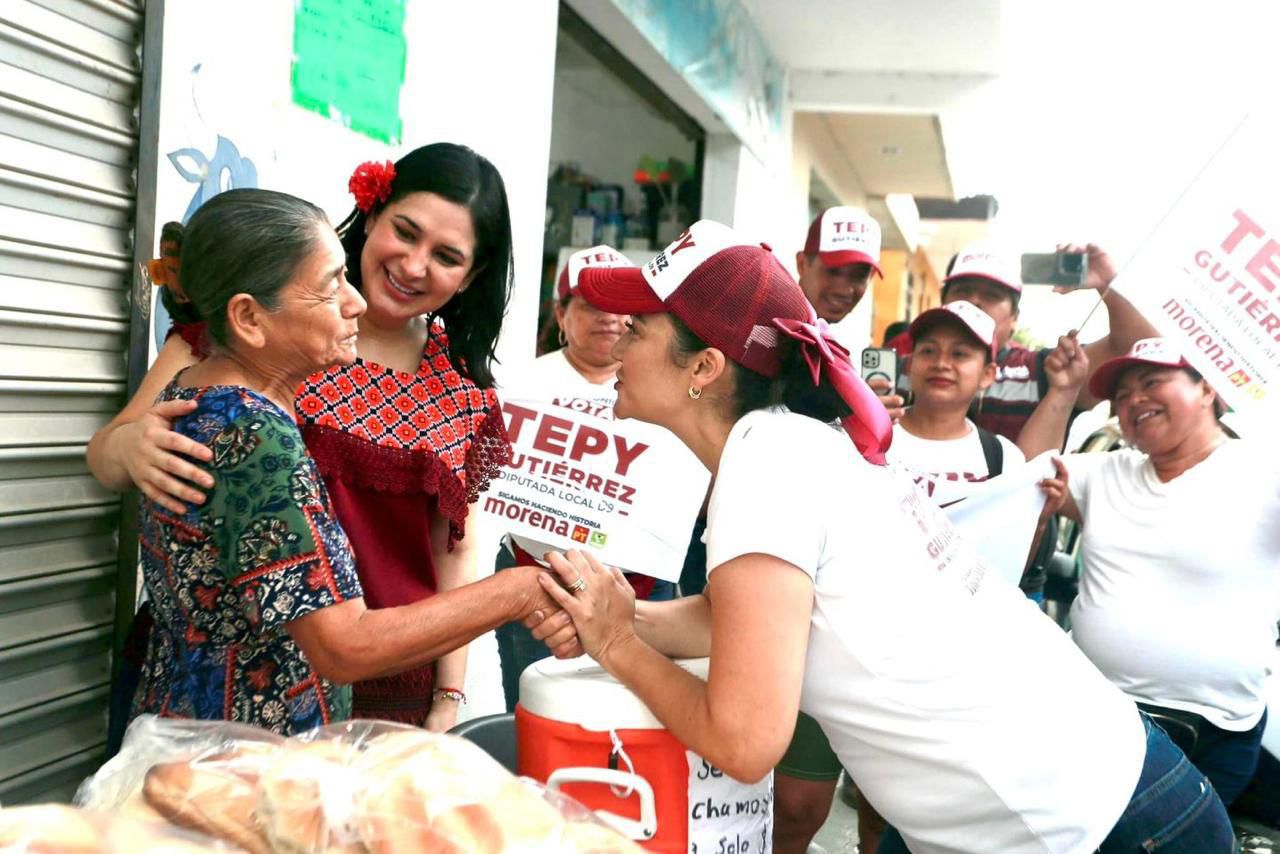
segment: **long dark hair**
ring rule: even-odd
[[[187,297],[206,322],[209,335],[216,344],[227,345],[227,307],[232,297],[243,292],[270,311],[278,307],[280,292],[295,275],[300,265],[320,245],[322,230],[330,227],[324,211],[310,202],[284,193],[252,187],[224,191],[203,204],[189,220],[183,240],[181,282]]]
[[[470,210],[477,241],[469,287],[455,294],[436,314],[444,323],[448,337],[449,358],[455,369],[483,389],[492,386],[496,344],[510,295],[512,272],[512,238],[507,196],[501,175],[490,161],[465,146],[443,142],[419,147],[397,161],[389,199],[382,205],[375,205],[370,214],[415,192],[431,192]],[[358,288],[362,286],[361,255],[366,242],[365,225],[369,215],[356,208],[338,228],[348,261],[347,279]]]
[[[800,342],[781,334],[779,348],[781,370],[776,378],[766,377],[732,361],[728,361],[733,381],[733,390],[727,398],[719,402],[728,418],[735,421],[751,411],[784,405],[789,411],[832,423],[851,414],[850,408],[829,383],[824,375],[819,385],[814,385]],[[676,364],[684,366],[689,358],[709,347],[674,314],[669,314],[674,331],[670,355]]]

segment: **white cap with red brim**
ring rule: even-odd
[[[951,270],[944,279],[944,284],[948,284],[958,279],[973,277],[987,279],[1020,295],[1023,288],[1020,272],[1015,262],[1015,256],[988,242],[979,242],[967,246],[959,253]]]
[[[942,322],[958,323],[975,337],[982,345],[990,350],[993,360],[996,354],[995,322],[986,312],[972,303],[960,299],[924,312],[913,321],[909,329],[909,334],[913,342],[930,329]]]
[[[862,209],[848,206],[838,206],[826,209],[813,220],[807,233],[804,254],[808,256],[818,255],[825,267],[835,268],[858,263],[869,264],[876,274],[884,276],[879,266],[882,234],[878,222]]]
[[[583,269],[590,267],[635,267],[633,263],[612,247],[603,244],[576,252],[570,255],[558,278],[557,285],[557,298],[562,299],[577,290],[579,275]]]
[[[1088,383],[1088,389],[1093,396],[1101,400],[1112,400],[1121,375],[1130,368],[1138,366],[1154,366],[1170,368],[1188,368],[1192,367],[1168,339],[1157,337],[1137,340],[1125,356],[1114,358],[1103,363],[1093,374]]]

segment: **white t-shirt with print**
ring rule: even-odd
[[[889,462],[909,469],[917,482],[934,503],[944,507],[967,496],[965,484],[984,481],[991,476],[978,431],[972,421],[966,419],[968,434],[956,439],[936,440],[917,437],[899,423],[894,423],[892,443],[887,455]],[[1002,473],[1025,463],[1025,457],[1015,444],[1004,437],[996,435],[1003,450]]]
[[[602,383],[591,383],[567,360],[564,350],[560,349],[543,355],[509,372],[510,376],[504,376],[499,385],[500,399],[550,401],[609,420],[614,419],[613,410],[617,395],[612,376]]]
[[[1072,637],[1106,676],[1123,691],[1141,701],[1200,714],[1216,726],[1235,732],[1251,729],[1266,708],[1263,688],[1280,618],[1280,454],[1247,440],[1228,440],[1203,461],[1168,483],[1160,482],[1146,455],[1134,449],[1066,456],[1070,490],[1084,520],[1080,592],[1071,609]]]
[[[708,512],[708,572],[746,553],[771,554],[798,567],[813,580],[815,595],[800,708],[818,720],[834,749],[868,798],[916,852],[972,851],[1039,852],[1093,851],[1129,804],[1145,755],[1145,731],[1133,703],[1106,681],[1062,632],[1012,585],[985,570],[936,507],[903,474],[865,462],[844,433],[812,418],[781,411],[757,411],[737,421],[723,452]]]

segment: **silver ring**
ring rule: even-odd
[[[577,579],[566,588],[571,592],[575,592],[585,590],[587,586],[584,578],[580,574]]]

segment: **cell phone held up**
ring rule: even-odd
[[[878,379],[886,381],[891,389],[896,389],[898,385],[898,354],[894,350],[886,348],[865,348],[861,354],[861,376],[869,384]]]
[[[1087,257],[1085,253],[1071,252],[1056,252],[1052,253],[1029,253],[1021,255],[1021,278],[1025,285],[1047,285],[1071,289],[1083,287],[1087,283],[1088,269]]]

